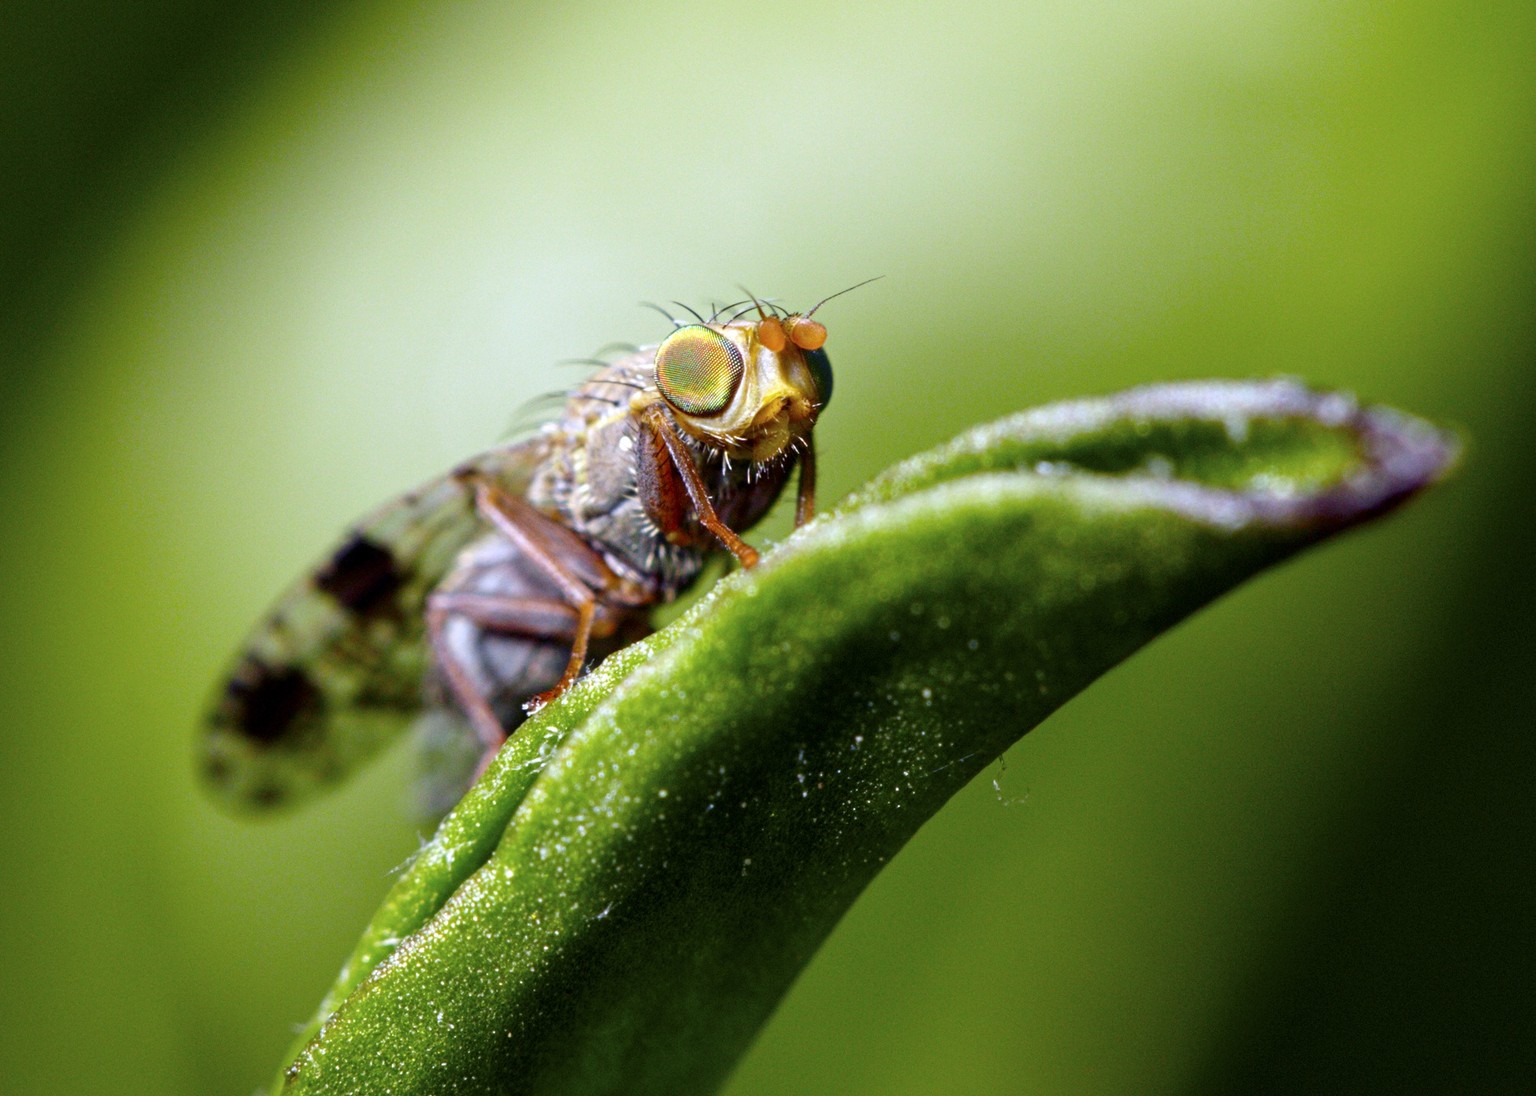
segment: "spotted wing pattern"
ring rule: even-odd
[[[205,723],[202,763],[206,782],[217,798],[234,808],[270,808],[295,802],[345,776],[385,745],[421,711],[430,659],[423,619],[426,598],[447,573],[460,551],[485,530],[463,476],[474,471],[493,479],[509,492],[523,494],[549,443],[541,436],[487,452],[391,503],[356,524],[322,564],[283,595],[252,633],[211,703]]]

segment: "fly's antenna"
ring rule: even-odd
[[[742,290],[747,293],[758,313],[760,320],[757,329],[757,338],[760,344],[775,354],[784,350],[790,340],[777,313],[772,314],[764,311],[764,306],[751,291],[742,286]]]
[[[677,319],[659,305],[648,301],[641,301],[640,306],[652,309],[658,312],[670,321],[675,328],[681,327],[686,325]]]
[[[881,275],[870,278],[831,295],[825,298],[803,314],[803,318],[808,319],[821,307],[830,300],[850,292],[865,285],[881,279],[885,275]]]

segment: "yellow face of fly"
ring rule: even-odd
[[[695,324],[679,327],[656,349],[656,387],[683,429],[718,449],[740,454],[755,462],[772,460],[796,440],[809,434],[819,413],[831,397],[832,381],[831,367],[824,349],[826,328],[807,317],[767,315],[754,322],[735,321],[723,324]]]

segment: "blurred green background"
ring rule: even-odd
[[[191,779],[193,728],[205,694],[248,623],[353,515],[497,439],[522,401],[572,378],[553,362],[663,332],[638,299],[718,300],[740,283],[798,306],[877,273],[886,279],[826,307],[838,395],[819,432],[826,500],[969,424],[1045,400],[1170,378],[1293,373],[1463,426],[1472,442],[1461,476],[1402,515],[1288,565],[1199,616],[1069,705],[939,815],[860,902],[798,984],[730,1085],[729,1093],[1524,1092],[1536,1091],[1536,873],[1532,414],[1536,385],[1536,6],[1517,3],[657,4],[203,3],[12,0],[0,13],[0,624],[0,806],[4,823],[2,1078],[9,1092],[248,1093],[267,1078],[418,837],[398,808],[408,759],[398,754],[314,809],[262,825],[215,814]]]

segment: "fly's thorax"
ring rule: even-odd
[[[574,397],[562,420],[548,428],[551,439],[548,458],[541,464],[528,490],[529,503],[550,514],[593,546],[616,572],[651,590],[656,600],[668,600],[686,586],[700,573],[710,547],[705,544],[678,545],[661,533],[641,498],[637,483],[639,452],[645,443],[641,418],[629,410],[609,407],[600,415]]]
[[[632,397],[655,388],[651,382],[651,353],[638,353],[608,365],[571,392],[560,418],[544,428],[546,457],[536,470],[528,490],[529,502],[586,536],[588,524],[613,510],[625,497],[634,495],[635,451],[638,420],[630,406]]]

